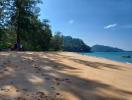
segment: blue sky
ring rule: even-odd
[[[51,27],[53,31],[54,32],[59,31],[63,33],[63,35],[69,36],[69,35],[76,38],[81,38],[84,42],[90,46],[97,44],[107,45],[109,46],[118,47],[122,49],[128,50],[132,50],[132,0],[43,0],[44,2],[40,6],[41,10],[40,15],[40,19],[45,19],[45,18],[50,20]]]

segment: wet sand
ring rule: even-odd
[[[82,56],[82,55],[76,53],[64,52],[0,52],[0,100],[132,100],[132,64],[128,64],[111,61],[106,59],[91,57]]]

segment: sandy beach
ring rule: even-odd
[[[75,53],[65,52],[0,52],[0,100],[132,100],[132,64],[128,64],[117,62],[111,61],[106,59],[91,57],[83,56],[79,54]]]

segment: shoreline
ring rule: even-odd
[[[81,55],[85,56],[96,57],[94,58],[104,59],[116,62],[128,64],[132,64],[131,62],[128,62],[116,60],[104,57],[100,57],[95,55],[92,56],[92,55],[81,54],[80,52]],[[78,54],[79,54],[79,53],[78,52]]]
[[[88,55],[84,55],[80,54],[83,56],[88,57],[95,57],[95,58],[107,60],[120,63],[127,64],[128,64],[132,65],[132,63],[127,62],[123,62],[110,59],[101,57],[93,56]]]

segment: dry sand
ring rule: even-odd
[[[121,63],[99,58],[82,56],[76,53],[62,52],[44,52],[46,53],[40,52],[0,52],[0,100],[132,100],[132,64],[127,64]]]

